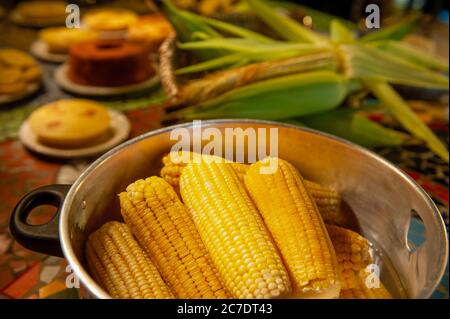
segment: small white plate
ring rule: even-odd
[[[35,41],[31,44],[30,49],[31,53],[36,57],[40,59],[48,62],[59,63],[64,63],[67,59],[68,55],[66,54],[61,54],[53,53],[48,50],[48,44],[43,41],[39,39]]]
[[[130,85],[113,87],[105,87],[95,86],[81,85],[73,82],[67,75],[69,66],[67,64],[63,64],[58,67],[55,72],[55,79],[56,83],[64,89],[72,93],[88,96],[112,96],[117,95],[128,94],[149,89],[158,84],[160,80],[158,75],[151,77],[145,81],[140,83]]]
[[[47,146],[39,142],[38,138],[29,125],[27,120],[23,122],[19,130],[19,139],[25,147],[37,153],[48,156],[65,159],[71,159],[76,158],[97,156],[105,152],[124,141],[129,137],[130,131],[130,123],[126,116],[119,112],[109,109],[109,112],[111,120],[110,131],[111,129],[111,137],[105,142],[95,145],[83,148],[73,149],[63,149]]]
[[[25,90],[16,94],[0,95],[0,105],[2,104],[11,103],[25,98],[30,96],[38,91],[41,85],[41,81],[40,81],[28,84]]]

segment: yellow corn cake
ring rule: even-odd
[[[94,144],[100,141],[107,134],[110,124],[110,119],[108,111],[102,104],[90,100],[74,99],[68,99],[54,102],[41,107],[35,111],[30,115],[29,122],[32,130],[37,135],[40,142],[49,146],[64,148],[76,148]]]

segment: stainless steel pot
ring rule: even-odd
[[[408,296],[412,298],[428,298],[437,286],[444,272],[448,256],[448,244],[445,226],[437,208],[427,194],[409,177],[393,165],[369,151],[343,140],[311,130],[274,122],[251,120],[217,120],[202,122],[202,128],[215,127],[222,131],[226,128],[264,128],[277,127],[279,139],[279,156],[293,163],[307,178],[337,188],[356,216],[362,233],[381,250],[395,271]],[[168,151],[175,142],[170,140],[170,131],[177,127],[192,130],[193,124],[183,124],[150,132],[129,141],[113,149],[94,162],[77,180],[71,187],[64,185],[46,186],[28,194],[18,204],[13,212],[10,225],[11,231],[18,242],[31,249],[48,254],[65,256],[83,285],[82,293],[83,297],[109,298],[108,294],[91,278],[85,266],[84,255],[84,246],[87,236],[105,222],[111,220],[121,220],[117,194],[125,189],[128,184],[140,178],[159,174],[161,156]],[[32,226],[26,223],[26,217],[33,208],[43,204],[50,204],[59,207],[58,215],[46,225]],[[413,248],[408,245],[407,234],[412,213],[419,215],[426,229],[426,240],[418,247]]]

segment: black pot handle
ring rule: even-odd
[[[16,241],[26,248],[37,252],[60,257],[63,257],[59,237],[59,217],[62,204],[71,186],[71,185],[56,184],[42,187],[30,192],[21,199],[12,212],[10,220],[10,231]],[[31,225],[27,222],[27,218],[33,209],[42,205],[51,205],[57,207],[57,212],[48,223],[40,225]]]

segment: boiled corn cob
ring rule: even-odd
[[[364,283],[364,277],[362,277],[359,282],[360,284],[358,287],[350,289],[341,290],[340,299],[391,299],[393,298],[381,282],[379,288],[368,288]]]
[[[293,284],[293,296],[304,298],[338,298],[340,289],[336,255],[322,219],[316,205],[304,184],[303,178],[291,164],[278,158],[278,169],[273,174],[261,174],[260,169],[266,164],[260,161],[251,165],[245,176],[245,185],[261,214],[281,253]]]
[[[339,193],[332,189],[311,181],[305,180],[305,185],[308,190],[314,199],[325,222],[328,223],[340,225],[345,225],[347,218],[341,210],[341,199]],[[179,193],[179,178],[183,169],[186,165],[185,162],[173,160],[170,153],[162,158],[163,166],[160,172],[160,176],[166,180]],[[228,161],[229,162],[237,174],[240,180],[242,181],[250,165]],[[190,159],[196,157],[200,158],[206,155],[201,155],[197,153],[187,152],[186,156]]]
[[[349,298],[364,299],[381,298],[379,299],[392,298],[381,282],[379,288],[369,288],[365,283],[368,273],[364,272],[368,265],[373,263],[373,259],[371,255],[369,242],[365,238],[353,231],[340,227],[332,225],[326,225],[327,229],[333,244],[337,257],[342,289],[340,294],[340,298]]]
[[[368,264],[372,263],[372,258],[370,254],[370,248],[367,240],[355,232],[341,227],[330,225],[326,226],[335,250],[338,262],[338,267],[341,278],[342,289],[350,289],[358,286],[358,274],[360,271],[365,269]]]
[[[98,230],[90,235],[87,242],[86,253],[87,262],[92,274],[97,282],[106,289],[113,298],[173,298],[172,293],[161,277],[157,269],[135,240],[128,226],[118,222],[110,222],[105,224]]]
[[[247,194],[235,171],[226,163],[199,163],[191,162],[183,170],[180,180],[180,188],[183,199],[190,212],[202,238],[219,272],[224,283],[234,298],[271,298],[287,296],[291,290],[289,278],[286,270],[274,244],[256,208]]]
[[[172,157],[173,153],[169,153],[162,158],[163,167],[160,172],[160,176],[166,180],[173,188],[179,191],[179,179],[181,175],[182,170],[186,165],[185,161],[178,160],[182,158]],[[198,153],[190,152],[180,152],[179,154],[182,156],[187,156],[191,160],[196,159],[200,160],[203,158],[208,157],[216,159],[219,162],[223,161],[231,164],[233,168],[238,175],[241,181],[242,180],[248,168],[248,165],[240,163],[233,162],[216,156],[208,155],[203,155]]]
[[[330,188],[326,187],[314,182],[304,179],[304,184],[306,188],[316,204],[323,219],[327,223],[336,224],[340,225],[346,222],[347,218],[341,210],[341,198],[338,192]]]
[[[194,224],[186,208],[180,201],[177,195],[170,185],[161,178],[153,176],[144,180],[139,180],[128,186],[126,190],[119,195],[122,215],[125,221],[130,227],[138,241],[158,268],[163,278],[178,298],[226,298],[230,296],[223,286]]]

